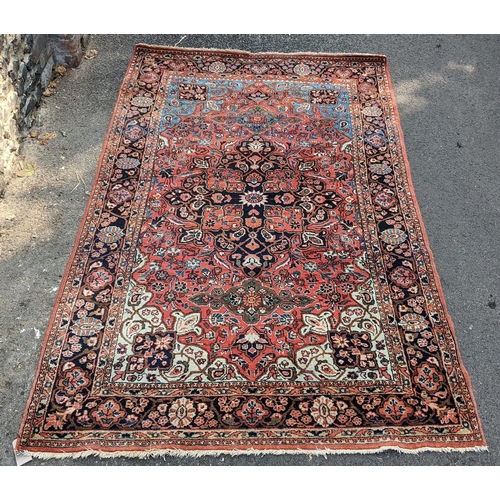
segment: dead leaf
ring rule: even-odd
[[[41,94],[46,97],[52,96],[54,92],[49,88],[48,88]]]
[[[84,57],[89,60],[95,58],[97,54],[97,50],[93,49],[87,52]]]
[[[56,76],[63,76],[65,75],[67,71],[66,67],[59,65],[54,68],[54,72]]]
[[[57,83],[55,81],[51,81],[49,84],[49,88],[53,89],[57,87]]]
[[[28,177],[33,175],[37,168],[38,167],[34,164],[27,164],[26,167],[21,170],[17,171],[16,174],[19,177]]]
[[[37,138],[39,136],[39,132],[33,131],[32,130],[29,134],[31,138]]]
[[[49,142],[48,141],[53,139],[57,137],[58,134],[55,132],[48,132],[44,134],[39,138],[40,140],[40,144],[45,145]]]

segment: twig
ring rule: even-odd
[[[85,188],[86,188],[85,184],[79,173],[80,172],[76,172],[76,175],[78,182],[77,186],[76,184],[75,186],[70,193],[70,194],[74,192],[80,185],[83,182]]]
[[[178,46],[187,36],[188,35],[183,35],[181,38],[174,46]]]
[[[83,184],[86,191],[87,189],[87,187],[85,182],[83,178],[79,172],[77,172],[77,176],[80,182],[81,181]]]
[[[459,244],[456,240],[453,240],[457,246],[458,246],[465,252],[463,253],[467,253],[466,249]]]

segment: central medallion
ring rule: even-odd
[[[263,270],[272,268],[282,253],[294,246],[326,248],[326,243],[321,232],[314,229],[313,224],[327,223],[330,212],[344,199],[334,191],[326,189],[325,183],[311,174],[316,171],[316,160],[305,152],[288,152],[257,134],[238,143],[225,144],[223,148],[211,154],[209,159],[192,155],[191,160],[191,175],[186,177],[181,186],[165,194],[166,201],[176,208],[176,215],[183,223],[179,239],[181,243],[192,242],[201,245],[213,240],[222,257],[249,277],[258,277]]]

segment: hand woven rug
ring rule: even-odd
[[[18,449],[39,457],[190,454],[374,452],[389,449],[411,452],[426,450],[458,451],[487,449],[467,374],[462,364],[414,194],[386,58],[379,55],[279,54],[137,46],[125,76],[103,148],[95,183],[44,342],[39,367],[17,442]]]

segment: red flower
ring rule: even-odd
[[[116,401],[109,399],[97,407],[91,414],[93,418],[104,427],[108,428],[119,421],[123,417],[125,416],[125,411],[121,409],[120,405]]]
[[[414,378],[415,382],[421,386],[428,391],[434,392],[439,388],[439,384],[443,381],[443,376],[437,372],[435,368],[427,363],[425,363],[417,369],[417,374]]]
[[[413,409],[405,404],[404,401],[400,400],[396,397],[390,397],[388,401],[382,407],[380,410],[380,414],[397,424],[401,423],[405,419],[413,413]]]
[[[269,414],[269,411],[264,408],[256,399],[251,398],[243,405],[241,409],[236,412],[237,415],[245,421],[248,425],[253,426],[257,425],[263,418]]]

